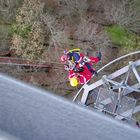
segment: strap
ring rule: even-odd
[[[75,52],[79,53],[80,52],[80,48],[76,48],[76,49],[69,50],[68,52]]]

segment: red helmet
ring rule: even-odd
[[[67,55],[62,55],[60,58],[61,62],[66,62],[68,59]]]

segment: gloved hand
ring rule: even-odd
[[[84,56],[83,59],[84,62],[90,62],[91,61],[88,57]]]
[[[101,52],[98,52],[97,55],[97,56],[100,61],[102,56]]]

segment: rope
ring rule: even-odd
[[[57,63],[57,69],[63,64],[55,62],[44,61],[40,61],[34,60],[33,62],[30,60],[21,58],[7,57],[0,57],[0,64],[5,65],[11,65],[22,66],[26,66],[37,67],[46,68],[44,67],[49,68],[51,67],[56,68],[52,65],[55,64],[56,65]],[[49,64],[46,64],[47,63]]]

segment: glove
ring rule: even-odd
[[[88,57],[84,56],[83,59],[84,62],[90,62],[91,61]]]
[[[98,52],[97,57],[100,61],[102,56],[101,52]]]

